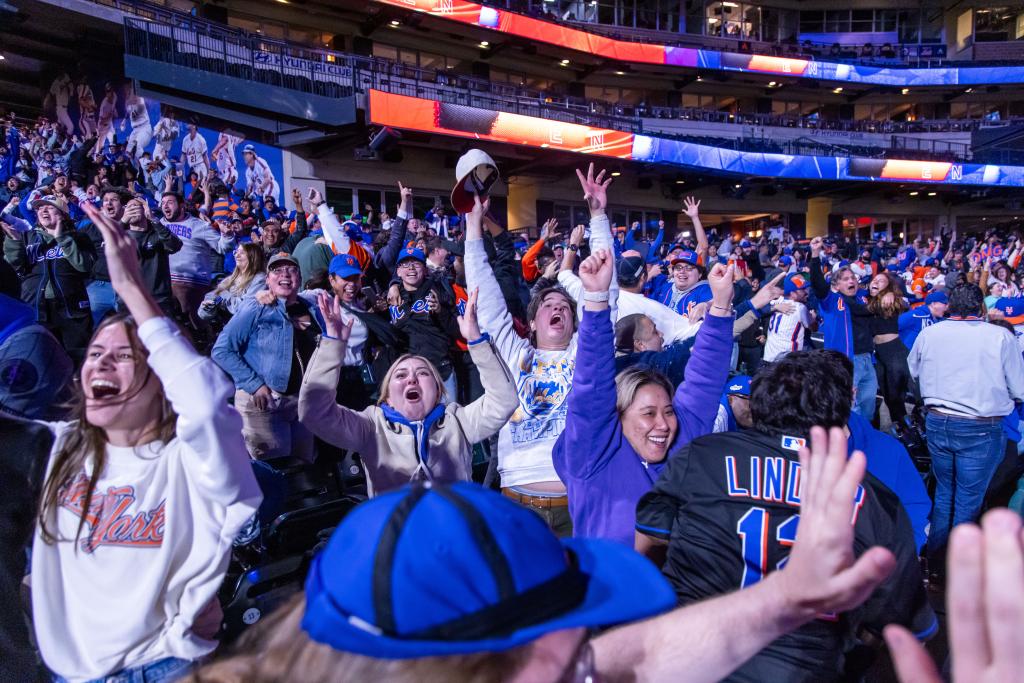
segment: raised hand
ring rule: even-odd
[[[570,244],[576,245],[577,247],[581,245],[585,235],[586,227],[581,224],[575,227],[572,232],[570,236]]]
[[[137,322],[141,324],[151,318],[164,316],[144,281],[140,265],[137,243],[119,222],[107,216],[91,203],[87,202],[81,206],[84,212],[102,234],[104,242],[104,254],[106,258],[111,284]]]
[[[782,296],[784,292],[781,283],[786,274],[783,272],[777,274],[772,280],[764,284],[751,298],[751,303],[754,308],[760,309],[768,305],[772,301]]]
[[[440,306],[435,292],[432,290],[426,295],[425,300],[427,307],[427,311],[430,313],[435,313],[439,310]]]
[[[398,210],[403,210],[411,216],[413,205],[413,192],[412,188],[406,187],[399,181],[398,184],[400,195],[400,204]]]
[[[815,237],[811,239],[810,244],[809,243],[812,258],[817,257],[820,253],[823,246],[823,241],[821,237]]]
[[[542,276],[546,279],[555,279],[560,269],[560,264],[557,259],[553,259],[546,267],[544,271]]]
[[[314,210],[324,203],[324,198],[318,189],[311,187],[307,191],[307,197],[311,205]]]
[[[684,213],[691,219],[698,217],[699,211],[700,201],[695,199],[691,196],[689,196],[684,199]]]
[[[952,665],[952,682],[957,683],[996,683],[1017,680],[1020,674],[1020,658],[1024,648],[1024,632],[1020,629],[1024,619],[1024,551],[1020,515],[1005,509],[997,509],[986,513],[980,527],[972,524],[961,524],[952,531],[949,545],[947,599]],[[901,683],[938,683],[942,681],[935,664],[918,640],[905,627],[890,625],[883,631]]]
[[[727,308],[732,301],[735,266],[731,264],[727,266],[719,263],[715,265],[707,275],[708,283],[712,291],[713,301],[716,305]]]
[[[854,529],[852,523],[856,493],[865,473],[866,458],[859,450],[847,459],[847,440],[842,428],[834,427],[827,433],[822,427],[812,427],[809,446],[801,449],[800,519],[794,545],[784,568],[769,576],[794,613],[809,621],[815,614],[844,612],[861,604],[893,570],[896,561],[891,551],[881,547],[870,548],[855,559],[853,551]]]
[[[542,227],[540,233],[540,239],[551,240],[557,238],[558,234],[555,230],[558,224],[557,219],[551,218],[546,221]]]
[[[610,252],[606,249],[601,249],[588,256],[581,264],[579,270],[579,276],[586,292],[608,292],[614,269],[614,260]]]
[[[477,318],[477,314],[478,288],[474,288],[469,294],[465,306],[465,311],[463,315],[458,316],[457,320],[462,336],[468,341],[474,341],[482,337]]]
[[[606,170],[601,170],[595,178],[594,171],[594,164],[590,162],[586,176],[577,168],[576,173],[584,193],[584,198],[588,205],[591,216],[603,215],[607,206],[607,188],[614,179],[611,175],[605,178]]]
[[[319,292],[317,300],[318,307],[325,322],[325,331],[326,336],[345,342],[349,339],[354,321],[352,317],[346,322],[343,317],[340,296],[331,297],[324,292]]]
[[[480,239],[483,235],[483,220],[489,208],[490,198],[488,197],[482,201],[478,195],[474,195],[474,205],[472,210],[465,215],[466,231],[466,235],[467,239]]]

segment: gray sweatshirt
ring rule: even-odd
[[[169,262],[172,282],[202,285],[209,285],[213,266],[213,253],[223,254],[234,248],[234,238],[224,236],[211,225],[196,217],[187,217],[178,221],[171,221],[161,218],[161,223],[180,239],[183,246],[179,251],[169,256]]]

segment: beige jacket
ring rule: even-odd
[[[378,406],[371,406],[358,412],[336,404],[336,394],[346,344],[338,340],[322,337],[304,376],[299,396],[298,411],[299,420],[318,437],[338,447],[356,451],[360,454],[367,472],[368,491],[371,496],[397,488],[416,479],[427,479],[442,482],[469,481],[472,473],[472,445],[488,438],[499,431],[518,406],[518,398],[511,374],[490,341],[470,346],[470,354],[479,371],[484,395],[465,407],[449,402],[443,416],[430,429],[427,462],[421,464],[412,430],[407,425],[392,423]]]

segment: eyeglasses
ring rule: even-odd
[[[698,269],[694,266],[687,264],[677,264],[672,267],[672,272],[678,272],[683,273],[696,272]]]
[[[400,269],[414,270],[422,266],[421,262],[414,260],[408,260],[398,264],[397,268]]]

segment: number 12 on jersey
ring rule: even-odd
[[[763,579],[768,572],[768,539],[770,524],[770,513],[762,507],[752,507],[738,520],[736,528],[741,540],[744,568],[740,588],[748,588]],[[776,527],[775,541],[784,547],[791,547],[795,541],[799,518],[798,514],[789,517]],[[788,556],[778,562],[774,569],[783,569]]]

